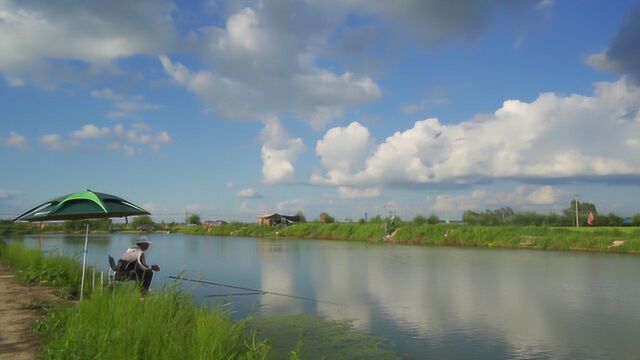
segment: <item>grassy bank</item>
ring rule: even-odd
[[[78,296],[80,288],[81,268],[78,263],[70,259],[57,254],[44,255],[41,251],[14,245],[5,245],[0,240],[0,262],[8,265],[12,272],[16,273],[17,277],[24,282],[31,285],[42,285],[54,287],[59,290],[60,295],[65,298],[74,298]]]
[[[265,359],[269,349],[266,341],[254,341],[245,321],[236,322],[229,320],[227,314],[218,310],[210,311],[204,307],[194,306],[189,297],[171,289],[164,289],[141,301],[138,291],[127,286],[113,288],[109,287],[88,294],[82,302],[67,302],[47,310],[46,316],[37,322],[37,328],[43,339],[42,357],[46,359],[85,359],[89,358],[122,359],[126,358],[171,359],[183,358],[200,359]],[[0,243],[0,262],[9,266],[19,279],[29,284],[47,285],[59,289],[68,297],[75,297],[79,289],[81,268],[77,262],[59,255],[48,256],[37,250]]]
[[[389,344],[379,338],[357,332],[349,322],[325,321],[314,317],[303,315],[269,318],[252,317],[233,322],[225,311],[195,305],[189,295],[170,287],[151,292],[142,301],[138,290],[130,286],[97,287],[93,293],[85,289],[85,299],[81,302],[69,301],[46,308],[46,315],[35,324],[43,340],[41,358],[48,359],[184,359],[355,359],[364,358],[396,359],[394,353],[388,350]],[[77,262],[58,255],[45,255],[40,251],[16,245],[7,245],[0,241],[0,262],[9,266],[23,282],[52,286],[61,290],[65,296],[72,298],[78,294],[81,268]]]
[[[173,290],[164,290],[141,301],[137,292],[125,287],[120,287],[101,294],[95,294],[92,298],[77,304],[60,307],[48,312],[45,318],[39,321],[37,327],[45,342],[43,357],[51,359],[66,359],[71,358],[86,359],[93,358],[118,359],[265,359],[270,348],[265,341],[255,341],[248,329],[246,321],[230,321],[226,314],[218,310],[210,311],[204,307],[195,307],[188,297]]]
[[[570,250],[627,253],[640,253],[640,228],[631,227],[564,228],[536,226],[527,227],[519,226],[478,226],[454,224],[417,224],[404,222],[389,230],[394,235],[385,238],[385,225],[381,223],[303,223],[285,227],[278,226],[272,227],[249,224],[233,223],[207,228],[202,226],[178,227],[177,231],[183,233],[222,236],[277,237],[307,239],[320,239],[375,242],[391,242],[401,244],[414,244],[421,245],[544,249],[551,250]],[[614,246],[614,241],[623,241],[619,245]]]

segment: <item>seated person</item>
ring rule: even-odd
[[[144,252],[146,251],[151,243],[147,238],[143,237],[137,241],[136,246],[127,249],[118,261],[116,269],[115,279],[120,281],[131,280],[135,280],[141,283],[141,290],[144,295],[148,291],[153,277],[153,271],[158,271],[160,270],[159,266],[155,264],[150,266],[146,263]]]

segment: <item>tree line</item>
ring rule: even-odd
[[[515,212],[511,207],[505,207],[497,209],[488,209],[482,212],[478,212],[470,210],[464,212],[462,221],[466,224],[492,226],[509,225],[534,226],[576,226],[576,204],[577,202],[577,216],[578,226],[640,226],[640,212],[630,217],[622,217],[613,213],[602,214],[598,213],[596,206],[592,203],[584,202],[578,202],[572,200],[569,207],[563,210],[562,213],[556,213],[542,214],[534,212]],[[591,225],[589,223],[589,213],[593,214]]]

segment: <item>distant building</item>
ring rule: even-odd
[[[210,228],[213,226],[220,226],[226,224],[227,224],[227,222],[223,220],[207,220],[203,222],[203,225],[208,228]]]
[[[145,224],[137,227],[137,231],[144,232],[152,232],[156,230],[156,227],[153,225],[149,224]]]
[[[300,216],[293,216],[283,215],[275,213],[267,214],[257,217],[257,223],[260,225],[272,226],[276,225],[281,224],[286,226],[295,223],[300,222]]]

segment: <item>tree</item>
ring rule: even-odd
[[[199,215],[195,214],[190,214],[187,220],[187,224],[191,224],[200,225],[201,223],[201,219]]]
[[[319,218],[320,222],[327,223],[331,223],[335,222],[335,219],[325,212],[324,212],[320,214]]]
[[[421,225],[427,223],[427,219],[424,216],[420,215],[416,215],[413,220],[413,223],[417,225]]]
[[[585,202],[577,202],[578,212],[578,223],[581,225],[585,225],[587,222],[587,218],[590,211],[595,215],[598,215],[598,213],[595,205],[591,203]],[[567,218],[572,219],[571,222],[575,227],[576,200],[572,199],[570,202],[570,207],[564,210],[564,213]]]
[[[154,222],[149,215],[141,215],[143,216],[138,216],[133,219],[131,223],[131,225],[135,230],[139,227],[144,225],[148,225],[155,226]]]
[[[640,213],[637,213],[632,216],[632,224],[636,226],[640,226]]]
[[[296,214],[296,216],[298,216],[300,220],[298,221],[301,223],[306,223],[306,218],[303,212],[302,211],[298,211]]]
[[[427,220],[427,222],[430,224],[439,224],[440,222],[440,220],[438,216],[434,214],[431,214]]]

